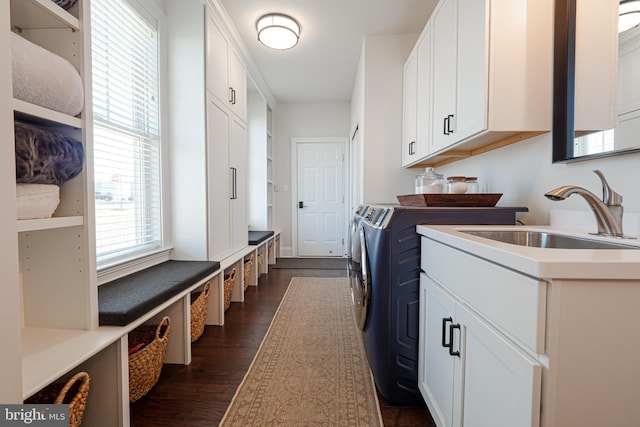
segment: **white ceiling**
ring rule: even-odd
[[[420,34],[438,0],[220,0],[237,29],[262,76],[269,87],[277,103],[305,103],[346,102],[350,101],[364,35],[372,34]],[[262,46],[257,40],[255,24],[259,17],[270,12],[284,13],[296,18],[302,27],[299,44],[290,50],[278,51]]]

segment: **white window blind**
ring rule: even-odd
[[[98,263],[131,257],[160,247],[162,242],[162,218],[160,157],[158,32],[155,23],[145,19],[124,0],[92,0],[91,7],[94,164],[95,176],[96,246]]]

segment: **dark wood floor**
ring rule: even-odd
[[[292,277],[299,276],[330,277],[344,277],[344,270],[271,269],[268,275],[262,275],[258,287],[249,287],[245,294],[245,303],[233,303],[226,313],[224,326],[207,326],[203,335],[192,347],[192,363],[188,365],[164,365],[160,381],[145,397],[131,405],[131,426],[136,427],[159,426],[184,427],[217,426],[250,365],[269,326],[277,308]],[[401,406],[392,404],[379,397],[384,426],[411,426],[436,427],[425,406]]]

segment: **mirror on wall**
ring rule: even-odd
[[[575,51],[576,39],[576,0],[556,0],[554,83],[553,152],[553,162],[562,162],[591,159],[640,151],[640,112],[640,37],[640,29],[637,25],[618,33],[617,124],[615,128],[594,132],[574,132],[575,77],[576,67]],[[623,1],[620,7],[621,14],[625,5]]]

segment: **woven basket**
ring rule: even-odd
[[[86,372],[78,372],[70,379],[65,383],[54,383],[50,385],[25,401],[25,403],[32,404],[45,404],[49,403],[60,404],[69,404],[69,423],[70,427],[80,427],[88,396],[90,385],[90,375]]]
[[[258,273],[258,277],[262,274],[264,261],[264,252],[260,252],[258,255],[257,269]]]
[[[201,292],[191,294],[192,300],[190,307],[191,317],[191,342],[195,342],[203,334],[204,330],[208,307],[208,299],[210,292],[210,282],[206,282]]]
[[[236,273],[236,268],[233,268],[230,274],[224,276],[224,311],[228,310],[230,306],[234,285]]]
[[[130,349],[141,343],[147,343],[145,347],[129,355],[129,398],[130,402],[135,402],[145,395],[157,382],[160,376],[168,343],[170,328],[170,321],[169,317],[165,316],[158,325],[143,325],[130,332],[128,337]]]
[[[244,291],[246,291],[249,285],[250,274],[252,263],[253,265],[254,254],[252,253],[249,259],[244,261]]]

